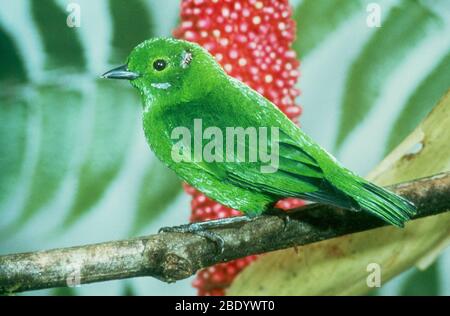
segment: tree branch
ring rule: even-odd
[[[44,251],[0,256],[0,293],[9,293],[72,285],[143,276],[151,276],[166,282],[172,282],[192,276],[198,269],[218,263],[246,256],[310,243],[384,226],[387,224],[370,215],[363,213],[357,213],[325,205],[313,204],[301,208],[290,214],[291,221],[286,226],[282,218],[275,216],[263,216],[235,226],[224,226],[214,231],[222,236],[225,241],[225,251],[220,255],[216,255],[215,244],[201,237],[188,234],[164,233],[126,240]],[[450,172],[431,177],[393,186],[390,189],[407,198],[416,204],[419,210],[415,219],[440,213],[450,210]]]

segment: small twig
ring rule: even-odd
[[[109,242],[98,244],[36,252],[0,256],[0,293],[9,293],[41,289],[143,276],[151,276],[167,282],[171,282],[189,277],[199,269],[218,263],[250,255],[311,243],[344,235],[380,227],[387,224],[370,215],[363,213],[357,213],[325,205],[313,204],[298,209],[290,216],[291,220],[285,229],[283,219],[276,216],[263,216],[233,227],[224,227],[213,230],[225,239],[225,251],[220,255],[216,255],[216,245],[207,240],[194,235],[174,233],[164,233],[126,240]],[[450,173],[443,173],[435,176],[389,187],[394,191],[415,203],[419,210],[416,218],[438,214],[450,210]]]

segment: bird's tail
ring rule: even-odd
[[[391,224],[399,227],[403,227],[405,222],[415,215],[417,210],[414,204],[402,197],[396,194],[363,179],[345,170],[344,174],[346,179],[337,186],[339,190],[352,198],[360,208],[378,217]]]

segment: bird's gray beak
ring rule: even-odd
[[[112,79],[133,80],[139,77],[139,74],[132,72],[127,69],[127,65],[123,65],[123,66],[118,67],[111,70],[107,72],[102,75],[102,78],[111,79]]]

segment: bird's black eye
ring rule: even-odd
[[[158,60],[155,60],[153,64],[153,68],[158,71],[161,71],[165,69],[167,65],[167,62],[165,60],[161,59],[156,59]]]

